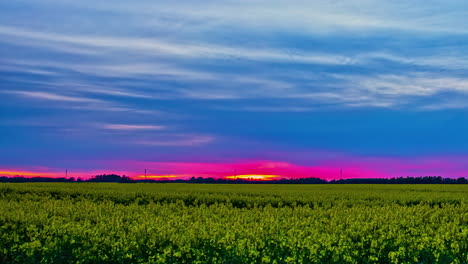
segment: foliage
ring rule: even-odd
[[[200,184],[148,184],[140,183],[128,185],[113,183],[1,183],[0,188],[0,263],[468,263],[468,186],[464,185],[224,185]]]

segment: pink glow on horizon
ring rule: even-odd
[[[242,180],[257,181],[261,181],[276,180],[281,179],[281,177],[277,175],[232,175],[230,176],[226,176],[223,178],[230,180],[236,180],[240,179]]]
[[[261,161],[241,163],[165,163],[149,162],[130,162],[123,166],[130,167],[130,170],[126,171],[103,170],[97,171],[77,171],[65,173],[65,171],[58,172],[52,169],[39,171],[29,170],[5,169],[0,169],[0,176],[15,177],[15,176],[28,177],[46,177],[57,178],[70,177],[87,179],[96,175],[109,174],[127,175],[135,179],[187,179],[193,177],[231,178],[232,179],[245,175],[260,175],[269,176],[273,175],[276,177],[266,177],[271,179],[290,178],[316,177],[324,179],[338,179],[340,176],[340,169],[335,167],[325,167],[321,166],[313,167],[306,167],[283,162]],[[347,177],[349,178],[358,177],[362,178],[377,177],[385,177],[377,172],[358,168],[348,168]],[[148,168],[150,173],[146,176],[141,173],[129,172],[138,170],[138,168]]]
[[[305,166],[287,162],[263,160],[245,161],[233,163],[172,162],[119,161],[111,161],[103,162],[100,167],[110,169],[90,170],[69,170],[67,177],[88,179],[96,175],[109,174],[125,175],[135,179],[151,179],[155,180],[172,179],[188,179],[192,177],[217,178],[223,178],[232,179],[253,176],[250,178],[263,179],[300,178],[313,177],[329,180],[355,178],[386,178],[411,176],[415,177],[422,176],[465,177],[468,173],[468,164],[465,157],[420,158],[408,160],[400,158],[389,158],[343,157],[339,160],[330,160],[315,162],[315,166]],[[0,168],[0,176],[13,177],[17,176],[30,177],[44,177],[61,178],[65,177],[65,170],[50,168],[32,168],[28,169],[8,168]],[[145,168],[149,174],[144,175]],[[342,168],[343,174],[339,174]]]
[[[24,171],[10,170],[2,169],[4,170],[0,170],[0,176],[13,177],[21,176],[24,177],[57,177],[56,173],[48,172],[42,172]]]
[[[315,177],[329,180],[340,178],[340,168],[332,166],[301,166],[285,162],[265,161],[255,161],[235,163],[202,163],[180,162],[150,162],[129,161],[125,162],[118,162],[130,170],[143,170],[140,168],[147,168],[152,174],[163,175],[179,175],[179,178],[201,177],[224,178],[243,175],[275,175],[274,179],[287,178],[296,178]],[[358,167],[348,167],[346,178],[373,178],[386,177],[386,175],[379,172]],[[141,174],[138,176],[141,178]]]
[[[20,177],[31,178],[35,177],[56,178],[72,178],[79,179],[77,178],[87,179],[91,178],[97,175],[108,174],[127,175],[131,175],[128,172],[116,171],[95,170],[91,171],[71,171],[65,172],[65,170],[61,171],[60,172],[54,169],[46,168],[37,169],[33,168],[28,170],[20,169],[15,169],[9,168],[11,169],[0,168],[0,177]]]

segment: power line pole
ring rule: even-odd
[[[145,167],[145,179],[147,182],[147,169]]]
[[[344,179],[343,178],[343,171],[341,167],[340,169],[340,180]]]

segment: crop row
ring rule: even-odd
[[[0,263],[468,263],[468,207],[466,187],[420,186],[328,186],[323,190],[318,186],[265,186],[149,184],[12,184],[0,185]],[[235,203],[236,199],[245,203],[242,207]],[[190,196],[198,202],[187,202]]]

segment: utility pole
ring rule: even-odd
[[[344,179],[343,178],[343,171],[341,167],[340,169],[340,180]]]
[[[68,170],[66,168],[66,177],[64,178],[68,178]]]
[[[145,179],[147,182],[147,169],[145,167]]]

